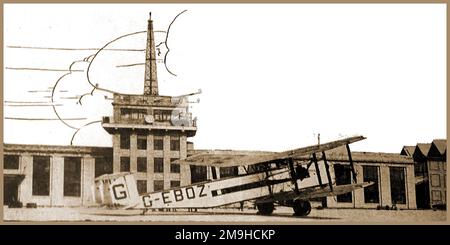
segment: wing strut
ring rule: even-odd
[[[328,165],[326,157],[325,152],[322,152],[323,159],[325,166],[325,168],[327,176],[328,181],[330,188],[331,193],[333,190],[333,186],[330,173],[329,169],[329,165]]]
[[[264,182],[266,182],[269,192],[270,196],[273,197],[273,192],[272,187],[269,180],[269,173],[267,169],[267,167],[266,165],[265,172],[266,176]]]
[[[298,194],[300,193],[298,187],[297,179],[296,176],[293,164],[293,159],[291,158],[289,158],[287,159],[290,171],[291,177],[295,187],[295,193]]]
[[[353,178],[353,182],[356,183],[357,183],[356,173],[354,168],[354,164],[353,164],[350,148],[348,143],[346,146],[349,159],[351,170]]]
[[[321,175],[317,160],[316,153],[313,153],[312,156],[313,156],[313,160],[317,175],[318,181],[321,188],[323,185],[321,177]]]

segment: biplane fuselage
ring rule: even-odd
[[[348,144],[365,138],[359,136],[327,143],[269,155],[232,157],[228,155],[211,153],[196,155],[181,161],[182,164],[193,164],[215,167],[219,164],[227,167],[236,165],[247,166],[246,173],[241,175],[208,181],[161,191],[142,194],[138,194],[135,180],[132,173],[121,173],[102,176],[95,180],[95,199],[97,203],[109,205],[119,205],[128,208],[134,208],[146,210],[153,209],[202,208],[210,208],[253,200],[261,214],[269,214],[273,212],[274,204],[293,207],[296,215],[308,215],[311,209],[310,199],[342,194],[371,185],[373,183],[356,183],[356,173],[353,173],[355,183],[337,186],[333,182],[334,177],[330,175],[329,166],[326,160],[325,151],[341,146],[346,145],[349,156],[349,161],[353,170],[353,165]],[[295,162],[294,158],[301,155],[311,155],[310,162]],[[319,166],[316,153],[322,153],[323,169]],[[310,168],[314,162],[314,169]],[[321,175],[324,171],[327,175]],[[254,167],[251,171],[250,166]]]
[[[265,173],[265,172],[246,175],[204,182],[178,188],[174,188],[169,190],[145,194],[140,196],[141,202],[135,208],[209,208],[251,200],[269,197],[274,193],[287,192],[293,191],[294,187],[288,168],[281,168]],[[316,178],[308,178],[301,181],[301,189],[318,186],[318,182]]]

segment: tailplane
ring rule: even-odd
[[[118,207],[131,208],[137,206],[139,203],[139,196],[135,179],[132,173],[118,173],[116,174],[111,174],[103,175],[95,179],[95,183],[94,198],[97,204],[102,204],[102,205]]]

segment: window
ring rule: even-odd
[[[205,181],[207,180],[207,167],[205,166],[200,166],[190,165],[191,178],[191,182],[192,184]]]
[[[80,197],[81,195],[81,158],[77,157],[65,157],[64,160],[64,196]]]
[[[405,181],[405,175],[404,168],[402,167],[389,167],[390,173],[391,196],[392,204],[406,204],[406,200]]]
[[[145,180],[137,180],[136,184],[137,184],[138,195],[139,194],[146,193],[147,191],[147,181]]]
[[[154,191],[159,191],[164,190],[164,181],[162,180],[155,180],[154,183]]]
[[[19,156],[17,155],[5,155],[4,158],[4,169],[19,169]]]
[[[146,150],[147,148],[147,136],[145,135],[137,135],[137,149],[142,150]]]
[[[153,113],[155,120],[155,121],[160,122],[167,122],[171,120],[172,111],[170,110],[154,110]]]
[[[173,173],[180,173],[180,165],[175,163],[171,163],[173,162],[179,159],[177,158],[171,158],[170,161],[171,162],[170,168],[170,172]]]
[[[154,173],[163,173],[164,171],[164,169],[163,158],[154,158]]]
[[[173,151],[179,151],[180,149],[180,141],[179,137],[171,137],[170,142],[170,150]]]
[[[130,158],[128,157],[120,157],[120,171],[123,172],[129,172],[130,170]]]
[[[162,150],[164,149],[164,145],[163,138],[159,136],[155,136],[154,139],[154,150]]]
[[[49,195],[50,173],[50,157],[44,156],[33,156],[33,170],[32,179],[33,177],[32,186],[32,195],[44,196],[48,196]]]
[[[180,181],[170,181],[170,187],[173,188],[181,186],[180,185]]]
[[[430,169],[431,170],[437,171],[441,168],[439,168],[439,164],[440,163],[436,162],[433,161],[429,163]]]
[[[433,190],[432,193],[432,201],[437,202],[442,201],[442,198],[441,191],[437,190]]]
[[[379,203],[379,196],[378,179],[378,175],[379,171],[377,166],[363,166],[363,181],[366,182],[374,182],[374,184],[368,187],[364,187],[364,197],[365,203]]]
[[[113,172],[113,162],[111,157],[95,157],[95,177],[98,177],[105,174],[112,174]]]
[[[170,172],[173,173],[180,173],[180,165],[178,164],[171,164],[170,167]]]
[[[431,178],[430,182],[432,187],[439,187],[441,186],[440,179],[440,175],[438,174],[431,174]]]
[[[121,108],[120,110],[121,118],[126,119],[132,119],[136,120],[138,119],[142,119],[146,116],[147,112],[145,109],[126,108]]]
[[[236,176],[238,175],[238,167],[221,167],[219,171],[220,171],[220,178],[222,178]]]
[[[351,182],[351,170],[349,165],[334,164],[334,168],[336,181],[336,185],[341,185],[350,184]],[[352,201],[352,192],[348,192],[350,193],[340,194],[342,195],[337,195],[337,202],[351,203]]]
[[[147,158],[145,157],[138,157],[137,160],[137,172],[147,172]]]
[[[128,134],[123,133],[121,134],[120,135],[120,148],[123,149],[130,149],[130,135]]]

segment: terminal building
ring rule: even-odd
[[[174,164],[175,160],[199,153],[206,150],[196,150],[188,138],[195,136],[197,129],[196,120],[192,118],[186,97],[159,96],[156,68],[156,58],[152,19],[148,21],[144,89],[143,94],[135,95],[113,94],[113,116],[102,118],[102,126],[112,137],[113,147],[61,146],[9,144],[3,144],[4,192],[4,205],[11,205],[20,203],[26,206],[94,206],[94,179],[104,174],[123,172],[134,172],[137,183],[138,192],[143,193],[161,190],[216,178],[236,175],[244,170],[237,168],[214,168],[203,166],[193,166]],[[363,152],[353,152],[352,156],[358,181],[374,181],[375,185],[346,194],[319,200],[320,205],[332,208],[389,208],[394,207],[402,209],[430,208],[437,205],[446,206],[446,140],[436,140],[429,144],[419,144],[415,147],[405,146],[400,154]],[[336,184],[347,184],[351,182],[352,176],[346,151],[338,148],[328,153],[327,158],[331,165],[331,173],[336,179]]]

